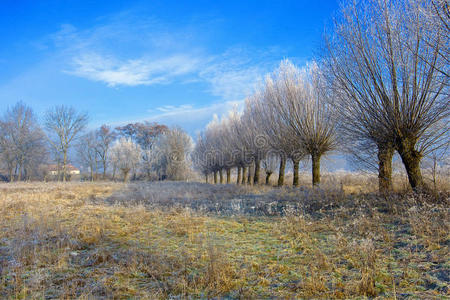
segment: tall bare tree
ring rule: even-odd
[[[106,179],[107,170],[108,166],[109,159],[108,155],[113,142],[116,138],[116,134],[110,127],[106,125],[102,125],[96,132],[96,151],[100,159],[102,164],[103,174],[103,179]]]
[[[202,132],[198,135],[197,140],[194,149],[191,155],[191,159],[193,163],[194,168],[200,172],[205,176],[205,183],[209,182],[208,174],[209,175],[211,171],[210,167],[209,162],[207,159],[208,151],[208,147],[204,132]]]
[[[264,92],[258,89],[252,96],[246,99],[244,111],[242,118],[242,122],[245,129],[245,133],[244,139],[248,141],[247,147],[252,155],[254,164],[254,173],[253,182],[258,185],[260,178],[261,161],[266,157],[268,152],[272,149],[269,142],[269,137],[261,123],[268,122],[271,120],[263,119],[260,110],[260,106],[259,102],[264,100]]]
[[[80,160],[81,164],[89,169],[90,173],[90,180],[92,181],[96,180],[97,169],[97,165],[100,158],[97,150],[98,148],[98,141],[96,137],[96,132],[90,132],[87,133],[80,137],[78,142],[76,146],[77,153]]]
[[[244,121],[241,113],[235,109],[228,115],[229,129],[228,133],[231,138],[231,147],[233,150],[232,154],[234,163],[238,168],[238,182],[236,183],[246,184],[248,181],[248,173],[250,173],[250,167],[254,160],[253,151],[253,146],[254,137],[250,128],[247,127]],[[239,172],[240,167],[241,172]]]
[[[443,32],[442,27],[434,26],[427,20],[422,11],[428,9],[431,1],[401,0],[370,0],[368,1],[348,1],[344,3],[332,29],[325,39],[325,48],[324,63],[327,74],[338,95],[338,106],[346,110],[346,116],[353,119],[362,136],[371,140],[378,145],[379,166],[380,178],[390,171],[392,147],[399,153],[408,175],[409,183],[413,189],[424,187],[420,166],[421,158],[431,149],[439,145],[448,129],[449,104],[448,79],[448,61],[442,55],[442,50],[449,42],[448,32]],[[445,126],[437,126],[444,121]]]
[[[300,147],[293,157],[294,167],[296,172],[303,153],[310,155],[312,163],[312,184],[316,185],[320,183],[320,162],[322,155],[336,148],[335,131],[335,124],[333,116],[333,110],[328,104],[326,97],[321,88],[321,73],[317,65],[314,62],[302,70],[299,69],[287,60],[281,62],[280,66],[266,82],[268,89],[269,97],[273,100],[268,102],[278,114],[283,123],[287,124],[290,131],[286,139],[298,140]],[[293,185],[299,185],[297,180]]]
[[[15,176],[17,180],[28,179],[32,176],[38,174],[40,164],[45,162],[47,154],[47,150],[45,144],[44,135],[31,108],[20,102],[8,109],[5,114],[0,120],[0,154],[7,167],[9,175],[9,180],[13,181]]]
[[[253,104],[259,116],[257,119],[267,138],[269,149],[267,156],[275,155],[279,157],[278,177],[277,186],[284,186],[284,178],[287,159],[300,150],[301,148],[297,140],[292,140],[289,126],[281,117],[273,105],[270,105],[270,101],[274,101],[273,95],[273,91],[271,91],[271,86],[265,84],[263,98],[261,98]]]
[[[79,113],[72,107],[63,105],[59,106],[56,106],[46,112],[44,124],[48,134],[48,139],[51,145],[57,153],[61,154],[62,158],[62,180],[66,181],[68,158],[68,153],[70,148],[75,140],[86,127],[88,120],[87,114],[83,113]]]

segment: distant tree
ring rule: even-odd
[[[208,175],[211,171],[210,164],[209,166],[209,161],[207,160],[208,152],[208,147],[206,139],[204,135],[204,131],[198,135],[196,143],[193,151],[191,155],[191,159],[193,163],[194,169],[195,169],[205,176],[205,183],[208,183],[209,181]]]
[[[113,142],[116,138],[116,134],[110,127],[106,125],[102,125],[96,132],[95,136],[96,140],[96,145],[95,149],[101,161],[103,170],[103,179],[106,179],[107,170],[108,166],[109,158],[109,152]]]
[[[190,162],[190,157],[193,145],[192,144],[192,138],[184,131],[180,127],[175,127],[165,131],[160,137],[155,145],[155,151],[156,155],[153,160],[152,165],[159,175],[160,179],[181,180],[185,180],[189,178]]]
[[[10,182],[14,181],[14,172],[16,164],[16,146],[12,137],[10,124],[1,121],[0,126],[0,149],[1,159],[3,164],[8,171],[8,179]]]
[[[228,184],[231,180],[231,169],[235,163],[235,159],[232,154],[233,152],[233,135],[229,132],[230,128],[230,123],[228,117],[221,120],[216,116],[214,116],[213,120],[208,124],[205,130],[202,134],[202,142],[206,145],[204,150],[206,153],[203,158],[209,168],[209,171],[213,173],[214,183],[224,183],[223,171],[226,171],[226,178]],[[217,177],[219,174],[219,180]]]
[[[263,120],[258,103],[264,97],[263,92],[254,92],[252,96],[246,99],[244,111],[242,117],[243,126],[246,127],[244,139],[249,142],[247,146],[253,159],[254,165],[253,183],[257,185],[260,181],[260,172],[262,160],[264,160],[271,148],[269,141],[269,137],[261,123],[269,120]]]
[[[233,157],[234,163],[238,170],[237,171],[238,174],[237,179],[237,184],[245,184],[248,180],[248,174],[250,166],[253,162],[253,158],[251,154],[252,146],[253,139],[249,141],[245,140],[250,136],[249,130],[246,128],[242,118],[242,113],[239,113],[236,109],[230,113],[228,117],[229,121],[229,128],[228,133],[231,139],[230,141],[231,149],[233,149]]]
[[[117,135],[129,138],[140,146],[142,150],[142,165],[147,175],[147,178],[150,178],[151,166],[151,158],[155,155],[152,152],[154,145],[160,136],[168,130],[167,126],[160,124],[146,121],[144,122],[131,123],[124,126],[116,127],[116,132],[119,134]]]
[[[77,153],[82,165],[88,168],[90,172],[90,180],[92,181],[96,180],[97,166],[99,158],[97,150],[98,145],[95,132],[91,131],[80,137],[78,142],[76,146]]]
[[[130,123],[128,124],[123,126],[119,126],[115,128],[119,137],[123,137],[131,140],[135,142],[136,140],[137,128],[136,124],[138,123]]]
[[[17,180],[28,179],[32,176],[37,176],[39,172],[39,167],[41,163],[45,162],[47,155],[47,151],[44,140],[44,135],[31,108],[20,102],[8,110],[0,121],[0,154],[8,170],[9,176],[9,180],[13,182],[15,175]]]
[[[66,181],[68,158],[68,152],[73,143],[79,136],[86,127],[88,120],[87,114],[83,113],[78,113],[74,108],[63,105],[59,106],[56,106],[45,113],[45,121],[44,123],[48,133],[48,139],[55,152],[62,156],[62,180]]]
[[[122,137],[112,146],[111,151],[111,160],[114,166],[114,168],[120,170],[122,173],[124,182],[127,182],[130,171],[134,170],[139,163],[141,159],[141,150],[140,146],[135,143],[129,138]]]

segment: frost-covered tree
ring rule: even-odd
[[[129,173],[136,168],[139,163],[141,159],[141,150],[140,146],[135,143],[129,138],[122,137],[112,146],[111,151],[111,161],[116,169],[122,172],[124,182],[127,182]]]
[[[367,1],[345,1],[335,22],[325,39],[323,62],[324,73],[334,90],[336,103],[348,136],[357,141],[367,140],[378,147],[380,190],[389,189],[392,158],[395,149],[399,153],[408,175],[409,183],[413,189],[424,187],[420,164],[423,156],[447,138],[449,109],[449,100],[448,79],[449,67],[447,54],[450,35],[445,25],[438,26],[424,13],[433,10],[433,6],[441,1],[411,0],[369,0]],[[444,122],[444,126],[438,125]]]

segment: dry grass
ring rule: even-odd
[[[0,191],[0,298],[81,298],[205,298],[218,297],[241,298],[346,298],[370,297],[405,298],[412,295],[421,298],[445,297],[449,295],[449,223],[448,196],[442,195],[439,203],[432,203],[418,195],[410,194],[383,199],[372,194],[348,196],[338,191],[317,191],[225,186],[173,183],[137,184],[127,185],[108,183],[0,184]],[[259,209],[249,209],[260,203]]]

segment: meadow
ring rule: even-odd
[[[211,298],[241,299],[270,298],[357,298],[374,297],[394,299],[419,298],[449,298],[450,267],[449,250],[449,198],[447,192],[425,195],[408,192],[394,193],[383,197],[373,192],[360,192],[334,183],[323,189],[252,186],[220,185],[181,182],[115,183],[111,182],[73,183],[28,183],[0,184],[0,298],[13,299],[88,299],[137,298],[160,299]]]

